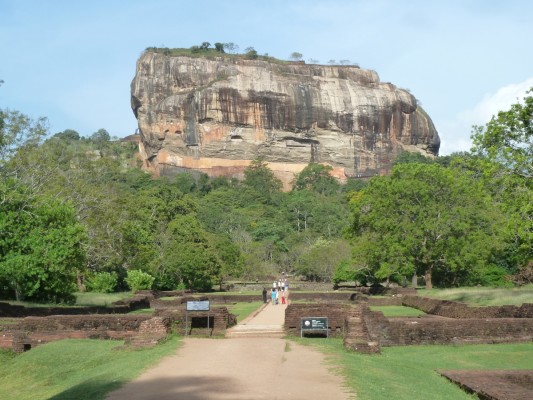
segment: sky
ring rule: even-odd
[[[383,82],[390,82],[411,92],[431,117],[441,137],[441,155],[470,150],[471,125],[483,125],[495,114],[522,99],[529,88],[533,87],[533,0],[244,0],[102,0],[82,1],[60,0],[0,0],[0,81],[0,107],[20,111],[35,118],[45,115],[49,120],[51,134],[72,128],[86,137],[104,127],[112,136],[123,137],[135,132],[137,123],[130,106],[130,84],[135,74],[136,61],[146,47],[189,47],[206,42],[234,42],[242,52],[248,47],[254,47],[260,53],[287,60],[293,52],[300,52],[305,60],[313,59],[327,65],[330,60],[349,60],[363,68],[376,70]]]

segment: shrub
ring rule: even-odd
[[[88,280],[88,286],[91,291],[101,293],[113,293],[117,285],[118,275],[114,272],[111,273],[107,272],[102,272],[93,274]]]
[[[135,291],[142,290],[151,289],[154,282],[155,278],[149,274],[140,270],[131,270],[127,272],[127,276],[125,280],[128,286],[132,292],[137,292]]]

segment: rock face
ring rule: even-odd
[[[332,166],[334,176],[341,180],[351,177],[364,177],[388,172],[395,155],[404,150],[420,152],[427,155],[438,155],[440,140],[431,120],[418,106],[415,97],[389,83],[381,83],[376,72],[352,66],[331,66],[249,60],[233,57],[173,57],[146,51],[137,62],[136,75],[131,85],[132,109],[138,121],[141,140],[140,147],[145,167],[161,175],[187,170],[195,170],[214,176],[240,177],[248,163],[261,156],[287,187],[295,175],[312,161]]]

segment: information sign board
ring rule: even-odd
[[[186,311],[209,311],[210,309],[210,303],[207,299],[206,301],[187,301],[186,306]]]
[[[302,317],[301,320],[301,336],[303,336],[304,332],[321,331],[325,332],[327,337],[329,337],[328,321],[328,317]]]

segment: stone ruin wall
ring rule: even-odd
[[[509,305],[499,306],[471,307],[464,303],[457,302],[417,296],[407,296],[402,299],[403,305],[418,309],[428,314],[436,315],[449,318],[516,318],[533,318],[533,303],[526,303],[519,306]]]
[[[113,315],[58,315],[45,317],[28,317],[10,320],[11,323],[0,325],[0,347],[13,349],[15,351],[24,351],[39,345],[54,341],[66,339],[112,339],[123,340],[136,335],[142,322],[151,319],[152,315],[123,315],[119,316]]]
[[[471,307],[461,303],[398,294],[387,298],[368,297],[357,292],[305,293],[291,292],[291,298],[316,302],[312,304],[291,303],[287,308],[285,315],[285,328],[287,333],[299,336],[301,317],[328,317],[330,336],[343,336],[346,347],[363,352],[372,353],[379,352],[379,346],[434,344],[496,343],[519,342],[529,342],[533,340],[533,304],[525,304],[521,306]],[[0,327],[0,347],[22,351],[47,342],[69,338],[91,338],[132,340],[141,333],[149,335],[151,330],[174,332],[184,335],[185,317],[185,300],[204,298],[191,296],[171,301],[158,300],[153,292],[139,296],[151,301],[156,310],[155,315],[58,315],[42,317],[8,318],[5,314],[8,307],[3,307],[4,313]],[[196,326],[188,333],[223,335],[226,329],[237,322],[224,306],[212,308],[209,314],[212,319],[211,333],[202,326]],[[381,312],[370,311],[369,305],[403,305],[423,310],[431,315],[413,318],[385,318]],[[219,304],[259,300],[260,296],[228,296],[212,296],[211,301]],[[188,317],[203,319],[207,317],[207,312],[190,313]],[[19,307],[14,307],[22,316],[30,311],[21,311]]]

